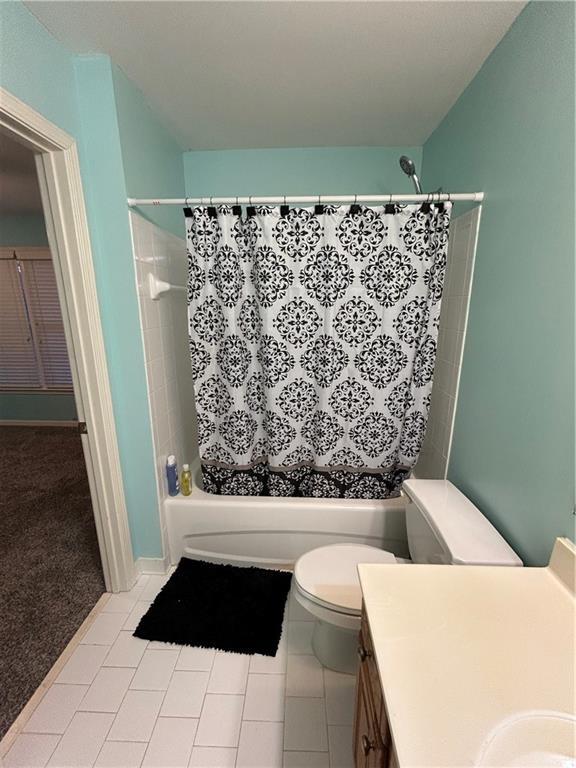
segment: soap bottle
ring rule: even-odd
[[[189,464],[183,464],[183,470],[181,476],[180,484],[181,492],[184,496],[189,496],[192,491],[192,484],[191,473],[190,469]]]
[[[166,463],[166,471],[169,496],[177,496],[180,490],[180,486],[178,478],[178,472],[176,458],[174,455],[168,455]]]

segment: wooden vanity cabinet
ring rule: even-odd
[[[395,763],[381,685],[375,660],[368,622],[363,608],[358,650],[359,658],[359,665],[357,679],[353,742],[355,764],[355,768],[392,768]]]

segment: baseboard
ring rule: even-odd
[[[137,571],[139,575],[143,575],[147,574],[151,575],[156,574],[164,575],[168,572],[169,566],[168,557],[164,558],[137,558],[135,565]]]
[[[74,428],[78,426],[78,421],[62,420],[63,421],[55,420],[10,420],[0,419],[0,426],[41,427],[65,427]]]

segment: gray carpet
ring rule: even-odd
[[[80,437],[72,428],[0,427],[0,737],[4,734],[58,657],[105,589],[102,574],[88,484]]]

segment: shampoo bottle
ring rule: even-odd
[[[178,472],[176,458],[173,454],[167,457],[166,470],[168,489],[169,496],[177,496],[179,492],[180,488],[178,477]]]
[[[182,471],[180,484],[181,492],[185,497],[191,494],[192,490],[191,472],[188,464],[183,464],[183,471]]]

